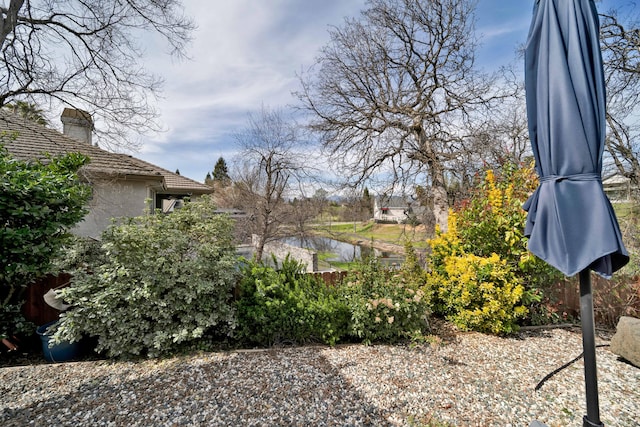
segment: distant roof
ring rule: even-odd
[[[45,160],[47,154],[55,156],[73,152],[84,154],[90,158],[90,163],[82,168],[87,173],[91,173],[121,176],[135,176],[152,178],[164,181],[164,186],[167,191],[173,191],[188,192],[200,194],[209,193],[213,191],[210,187],[191,179],[181,176],[152,164],[126,154],[113,153],[66,136],[55,130],[49,129],[12,113],[0,109],[0,132],[15,134],[16,138],[4,138],[0,141],[9,151],[15,157],[22,160]]]
[[[626,184],[630,182],[630,178],[624,176],[618,173],[613,174],[607,177],[602,180],[603,185],[611,185],[622,184]]]
[[[384,195],[380,195],[375,198],[380,206],[388,208],[405,208],[415,203],[409,197],[395,196]]]
[[[198,194],[205,194],[214,192],[213,188],[187,177],[180,175],[137,158],[129,156],[130,160],[144,167],[145,166],[152,167],[164,176],[166,189],[170,192],[173,191],[180,192],[189,191]]]

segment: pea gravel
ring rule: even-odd
[[[583,365],[580,360],[550,378],[537,393],[533,388],[544,376],[582,352],[580,330],[555,329],[523,332],[517,338],[502,338],[475,333],[456,334],[454,339],[443,344],[411,346],[347,345],[330,348],[315,346],[209,353],[158,360],[130,362],[90,361],[0,368],[0,422],[2,426],[383,426],[528,426],[534,419],[552,426],[581,426],[585,408]],[[605,347],[597,349],[600,408],[602,421],[607,426],[640,426],[640,370],[620,360]],[[600,337],[597,344],[608,343]]]

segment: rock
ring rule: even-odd
[[[618,323],[616,332],[611,341],[610,346],[611,351],[630,362],[635,366],[640,367],[640,319],[626,316],[622,316]]]

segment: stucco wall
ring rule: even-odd
[[[116,181],[112,182],[100,182],[92,184],[93,189],[93,193],[89,208],[89,212],[84,219],[72,230],[74,234],[81,236],[88,237],[100,238],[101,233],[112,223],[112,218],[133,217],[143,215],[146,211],[145,200],[151,197],[150,187],[150,183],[143,181]]]

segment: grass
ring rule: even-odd
[[[405,242],[408,238],[416,249],[425,249],[427,245],[427,235],[424,226],[413,226],[406,224],[379,224],[372,221],[364,222],[334,222],[317,226],[313,230],[314,234],[353,244],[359,244],[371,242],[375,245],[382,243],[396,245],[393,249],[383,249],[391,252],[402,253]],[[328,261],[337,255],[330,252],[318,252],[319,267],[324,269],[330,267],[339,270],[349,270],[359,261]]]
[[[335,256],[336,255],[330,252],[318,252],[318,266],[321,270],[325,270],[331,268],[333,263],[326,260],[329,259]]]
[[[314,231],[321,235],[352,243],[360,241],[364,241],[383,242],[402,246],[406,239],[410,240],[416,248],[426,248],[427,244],[426,240],[428,236],[423,226],[414,226],[406,224],[379,224],[372,221],[365,222],[333,223],[317,227]]]
[[[337,270],[342,270],[344,271],[349,270],[359,262],[357,261],[328,261],[332,258],[334,258],[338,255],[331,252],[318,252],[318,257],[319,267],[322,269],[333,268]]]
[[[620,202],[618,203],[612,203],[616,215],[620,221],[627,219],[631,219],[635,216],[636,218],[640,213],[640,206],[635,202]]]
[[[367,222],[345,223],[344,222],[338,223],[333,223],[323,228],[327,228],[330,232],[339,233],[357,233],[361,234],[370,232],[374,225],[375,224],[369,221]]]
[[[329,263],[331,267],[337,270],[344,271],[348,271],[352,269],[357,263],[358,265],[358,261],[353,261],[349,262],[345,261],[331,261]]]

